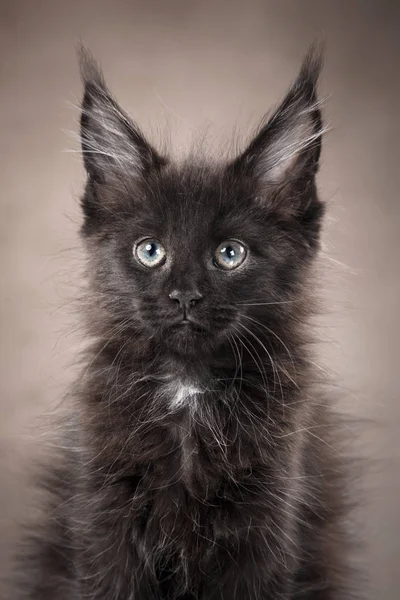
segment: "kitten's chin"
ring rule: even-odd
[[[172,326],[166,331],[162,337],[162,345],[167,347],[167,349],[173,353],[192,357],[209,353],[213,347],[213,337],[210,332],[200,325],[189,322],[182,322]]]

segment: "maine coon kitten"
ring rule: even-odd
[[[308,319],[315,307],[311,273],[318,248],[324,206],[317,196],[316,181],[323,129],[316,88],[320,67],[319,51],[310,50],[297,78],[276,112],[265,122],[245,151],[232,162],[220,163],[190,159],[177,165],[154,149],[112,97],[95,63],[85,55],[82,61],[84,92],[81,122],[82,151],[88,179],[82,201],[84,220],[82,234],[88,253],[87,273],[91,288],[86,317],[92,345],[75,392],[74,434],[68,434],[47,483],[51,498],[47,507],[48,519],[32,541],[20,598],[37,600],[329,600],[349,598],[345,576],[346,542],[343,530],[344,511],[342,469],[331,440],[336,420],[325,398],[314,388]]]

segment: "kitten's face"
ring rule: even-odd
[[[189,166],[180,170],[167,166],[153,183],[158,196],[151,187],[138,190],[134,182],[130,191],[120,191],[113,200],[114,210],[98,229],[102,235],[94,237],[97,270],[103,274],[98,282],[119,320],[127,320],[157,340],[160,347],[181,352],[190,352],[215,348],[223,340],[229,338],[236,332],[243,333],[243,327],[253,327],[249,317],[260,319],[260,303],[274,303],[292,299],[304,267],[312,253],[309,240],[295,219],[283,220],[279,210],[274,209],[272,189],[269,198],[259,201],[252,183],[223,170],[209,172]]]
[[[289,93],[279,112],[261,131],[242,156],[227,165],[206,165],[192,161],[177,167],[157,154],[111,98],[98,72],[88,62],[84,65],[86,86],[82,119],[82,135],[85,163],[89,177],[83,203],[86,219],[83,231],[89,242],[93,282],[112,322],[129,330],[139,331],[153,340],[161,352],[171,352],[190,356],[210,352],[224,342],[234,343],[234,336],[259,331],[271,308],[293,299],[298,292],[316,248],[322,207],[316,196],[314,178],[318,162],[321,127],[319,111],[315,107],[315,66],[310,59],[301,72],[297,85]]]

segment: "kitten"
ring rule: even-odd
[[[305,59],[297,78],[273,116],[264,122],[254,139],[235,160],[218,163],[190,159],[177,165],[154,149],[114,100],[93,60],[83,52],[82,65],[84,88],[81,122],[82,150],[88,180],[82,200],[84,217],[82,234],[88,254],[87,273],[90,289],[86,318],[92,345],[74,393],[77,407],[72,429],[47,483],[50,494],[47,521],[32,544],[21,597],[33,600],[329,600],[349,598],[345,570],[347,543],[344,533],[344,501],[343,468],[331,443],[337,420],[325,398],[314,388],[308,320],[315,309],[312,275],[325,207],[317,195],[316,182],[323,130],[316,85],[321,65],[320,52],[313,47]]]

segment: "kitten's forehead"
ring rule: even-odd
[[[216,223],[229,217],[234,218],[242,208],[246,211],[249,207],[251,195],[239,179],[234,181],[223,168],[219,169],[214,166],[205,164],[195,167],[191,164],[168,169],[161,176],[158,189],[158,203],[160,209],[165,211],[164,215],[174,227],[193,226],[199,231],[203,231]]]
[[[217,244],[226,239],[237,239],[249,243],[257,243],[264,236],[268,211],[265,206],[259,206],[255,200],[256,192],[243,177],[232,175],[223,167],[219,169],[213,165],[195,165],[191,164],[179,167],[175,165],[167,166],[152,179],[140,195],[141,200],[136,204],[128,196],[135,238],[153,236],[174,247],[186,247],[195,253],[207,247]]]
[[[183,165],[166,169],[162,179],[164,193],[184,208],[191,206],[193,207],[206,205],[211,206],[216,206],[223,197],[222,192],[226,185],[223,168],[219,170],[209,165],[201,165],[197,166],[188,164]]]

